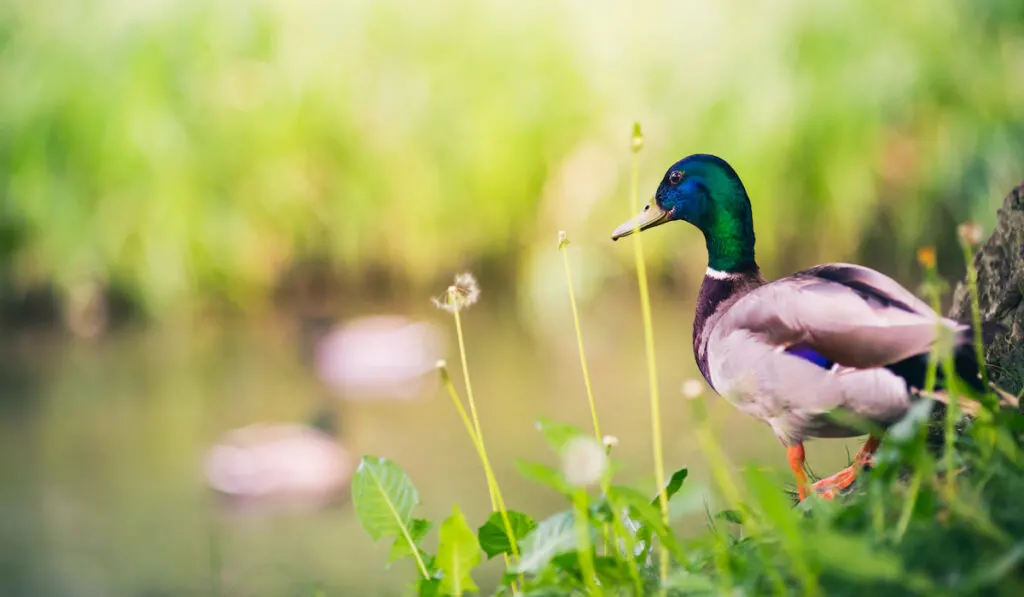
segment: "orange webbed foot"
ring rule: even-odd
[[[788,448],[789,462],[796,478],[799,500],[803,501],[811,491],[827,500],[835,499],[842,491],[850,487],[855,481],[860,470],[865,467],[871,465],[872,458],[880,443],[880,439],[872,436],[867,441],[855,457],[852,465],[829,477],[819,480],[808,487],[804,470],[805,455],[802,443]]]
[[[812,485],[813,491],[822,498],[828,500],[832,500],[836,498],[840,492],[850,487],[856,479],[859,467],[854,466],[850,466],[829,477],[819,480]]]

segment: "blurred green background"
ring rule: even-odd
[[[636,480],[650,471],[643,363],[631,249],[607,236],[628,215],[629,133],[634,120],[645,126],[640,193],[649,194],[668,165],[691,152],[717,153],[735,165],[752,197],[760,263],[770,277],[822,261],[857,260],[914,284],[914,248],[934,243],[945,275],[960,274],[954,224],[972,218],[991,230],[1001,198],[1024,176],[1024,9],[1020,0],[693,2],[394,2],[257,1],[240,3],[99,0],[81,5],[11,0],[0,5],[0,402],[1,472],[0,593],[51,595],[311,594],[316,585],[338,595],[398,591],[411,570],[381,571],[386,549],[371,549],[345,505],[309,516],[224,521],[202,484],[201,454],[223,431],[259,420],[303,420],[326,399],[334,403],[347,449],[393,457],[409,470],[434,515],[457,501],[480,519],[486,509],[485,492],[453,412],[433,388],[412,402],[351,402],[333,395],[314,374],[309,348],[329,323],[386,311],[449,325],[426,301],[463,268],[481,277],[485,298],[467,317],[468,339],[494,455],[517,508],[555,506],[515,477],[514,458],[546,458],[530,424],[538,414],[587,422],[555,234],[568,230],[599,402]],[[706,261],[698,233],[677,224],[649,232],[645,246],[655,282],[670,462],[705,474],[677,398],[680,381],[696,374],[688,349],[693,298]],[[733,458],[783,465],[771,432],[722,407],[714,418]],[[827,469],[844,459],[842,442],[830,442],[819,462]]]

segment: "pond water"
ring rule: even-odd
[[[367,453],[392,458],[412,476],[423,502],[418,514],[438,520],[457,503],[475,526],[486,518],[488,498],[479,464],[447,395],[435,384],[406,400],[352,400],[325,387],[318,379],[302,324],[273,316],[256,323],[205,321],[159,329],[125,329],[94,340],[73,339],[55,332],[9,332],[0,343],[0,529],[0,594],[53,596],[294,595],[399,595],[416,574],[407,561],[385,569],[388,545],[373,543],[358,525],[347,499],[314,512],[268,515],[226,507],[210,493],[203,474],[203,455],[225,431],[257,422],[305,422],[326,400],[334,405],[341,443],[354,457]],[[555,494],[522,479],[514,468],[517,459],[557,462],[533,426],[538,415],[588,426],[589,417],[571,321],[561,315],[539,327],[507,313],[478,306],[464,315],[470,364],[487,446],[510,507],[543,516],[565,506]],[[615,455],[625,466],[618,479],[654,491],[645,365],[639,311],[634,300],[610,300],[584,309],[584,330],[603,431],[621,439]],[[698,377],[690,350],[691,305],[655,305],[656,337],[668,469],[689,466],[693,487],[710,487],[707,464],[691,434],[690,407],[679,391],[683,381]],[[781,482],[789,482],[784,453],[767,426],[743,417],[720,399],[711,400],[710,421],[735,468],[753,462],[776,468]],[[844,466],[851,440],[810,443],[809,462],[820,474]],[[442,312],[425,310],[410,315],[433,321],[449,335],[452,321]],[[476,574],[485,590],[497,577],[496,561]],[[696,515],[676,522],[683,532],[700,532],[703,519]],[[445,357],[454,365],[458,361],[453,337],[448,337]],[[366,308],[345,315],[348,319],[381,310]],[[425,545],[436,546],[436,532],[430,533]]]

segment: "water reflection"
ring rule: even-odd
[[[210,450],[205,459],[204,470],[209,486],[221,495],[225,504],[234,510],[261,515],[312,511],[338,500],[347,488],[355,467],[350,453],[329,433],[317,427],[298,424],[274,424],[262,423],[244,427],[230,432]]]
[[[318,345],[316,355],[318,372],[321,379],[341,391],[347,399],[377,399],[422,397],[435,373],[435,364],[443,355],[442,342],[439,333],[433,324],[397,316],[373,316],[358,318],[331,331]]]
[[[317,437],[348,453],[323,457],[317,476],[332,469],[340,480],[345,462],[367,453],[388,457],[403,465],[418,486],[423,503],[417,515],[439,519],[457,502],[474,524],[486,519],[488,498],[484,478],[458,417],[432,376],[407,400],[348,400],[319,380],[316,362],[305,353],[303,326],[290,321],[264,321],[257,325],[197,325],[160,331],[126,330],[92,341],[38,333],[4,338],[0,344],[0,465],[1,483],[0,593],[16,595],[312,595],[317,586],[334,595],[398,594],[415,573],[405,562],[384,571],[388,545],[374,545],[358,525],[344,496],[314,510],[285,509],[272,516],[225,516],[224,502],[209,488],[204,465],[212,447],[237,436],[230,431],[261,423],[290,425],[279,438]],[[538,415],[588,426],[589,416],[570,321],[562,333],[534,334],[512,316],[477,305],[464,319],[469,359],[489,452],[510,507],[543,515],[564,507],[560,498],[521,479],[514,466],[517,459],[557,463],[534,429]],[[604,431],[618,437],[617,458],[626,464],[619,479],[653,488],[642,337],[632,295],[617,297],[610,297],[583,310],[596,401]],[[709,475],[690,432],[689,409],[678,388],[696,374],[689,348],[690,306],[662,304],[655,307],[664,414],[666,460],[671,467],[690,466],[693,483],[708,484]],[[759,462],[777,467],[786,482],[783,454],[770,430],[716,401],[710,418],[734,463]],[[831,469],[846,463],[843,442],[827,442],[813,452],[816,468]],[[326,439],[304,424],[327,407],[334,413],[338,437]],[[449,334],[450,318],[427,305],[409,321],[427,321]],[[496,578],[498,563],[491,563],[476,577],[484,587]],[[267,484],[235,475],[235,486],[266,489]],[[700,530],[700,517],[679,522],[684,529]],[[428,549],[436,545],[436,533],[425,540]]]

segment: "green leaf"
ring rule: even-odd
[[[674,495],[682,488],[684,482],[688,475],[688,468],[682,468],[673,473],[667,483],[663,491],[658,494],[650,503],[654,506],[660,506],[661,493],[666,494],[666,500],[671,500]]]
[[[478,529],[478,537],[480,546],[487,555],[489,559],[503,553],[511,553],[511,548],[503,519],[500,512],[493,512],[485,524]],[[519,512],[508,510],[507,514],[513,537],[517,544],[538,526],[535,521],[528,515]]]
[[[898,444],[906,444],[918,436],[919,431],[928,424],[934,402],[929,399],[921,399],[914,403],[903,417],[889,428],[886,440]]]
[[[594,565],[596,574],[602,585],[610,587],[621,586],[626,586],[632,581],[629,570],[625,562],[615,557],[607,556],[596,556],[594,559]]]
[[[352,481],[352,498],[355,511],[363,527],[374,540],[387,536],[404,537],[408,543],[408,528],[411,522],[411,511],[419,502],[418,492],[409,478],[397,464],[386,459],[368,455],[363,457]]]
[[[807,553],[823,567],[852,580],[869,581],[897,581],[903,577],[903,566],[898,554],[879,547],[866,539],[822,529],[808,535],[809,548]]]
[[[711,578],[702,574],[690,572],[684,569],[678,569],[669,576],[664,584],[664,588],[681,592],[688,595],[713,594],[718,594],[718,588]]]
[[[539,523],[534,531],[523,541],[521,557],[517,570],[523,573],[536,574],[543,570],[555,556],[576,550],[577,538],[574,526],[574,519],[572,511],[566,510],[555,514]]]
[[[537,427],[542,433],[549,444],[555,451],[560,453],[566,444],[572,439],[585,434],[581,429],[573,425],[555,422],[542,417],[536,423]]]
[[[636,532],[638,540],[648,541],[652,534],[658,536],[662,543],[678,561],[685,561],[685,555],[679,542],[668,526],[664,523],[660,510],[650,504],[648,497],[633,489],[621,486],[611,486],[607,493],[609,501],[613,507],[619,508],[628,507],[630,517],[633,523],[638,523],[640,528]]]
[[[418,597],[440,597],[442,594],[440,590],[441,580],[437,578],[426,579],[421,577],[417,584],[417,593]]]
[[[529,479],[545,485],[566,496],[571,496],[572,492],[572,488],[565,479],[562,473],[548,466],[537,463],[517,461],[517,467],[522,475]]]
[[[470,574],[471,570],[481,562],[480,546],[475,535],[456,505],[452,515],[440,524],[438,552],[435,561],[436,567],[442,574],[440,589],[442,593],[454,595],[459,597],[468,591],[478,590]]]
[[[746,472],[748,485],[761,511],[777,532],[782,543],[790,552],[793,557],[799,557],[803,549],[803,537],[798,524],[799,519],[790,502],[776,483],[761,471],[755,468],[749,468]]]
[[[409,535],[415,545],[419,548],[420,543],[432,526],[432,522],[422,519],[413,519],[409,527]],[[393,544],[388,559],[388,564],[404,557],[412,557],[413,551],[405,537],[400,535]]]
[[[743,524],[743,516],[740,511],[731,509],[721,511],[715,515],[715,518],[721,520],[736,524]]]

